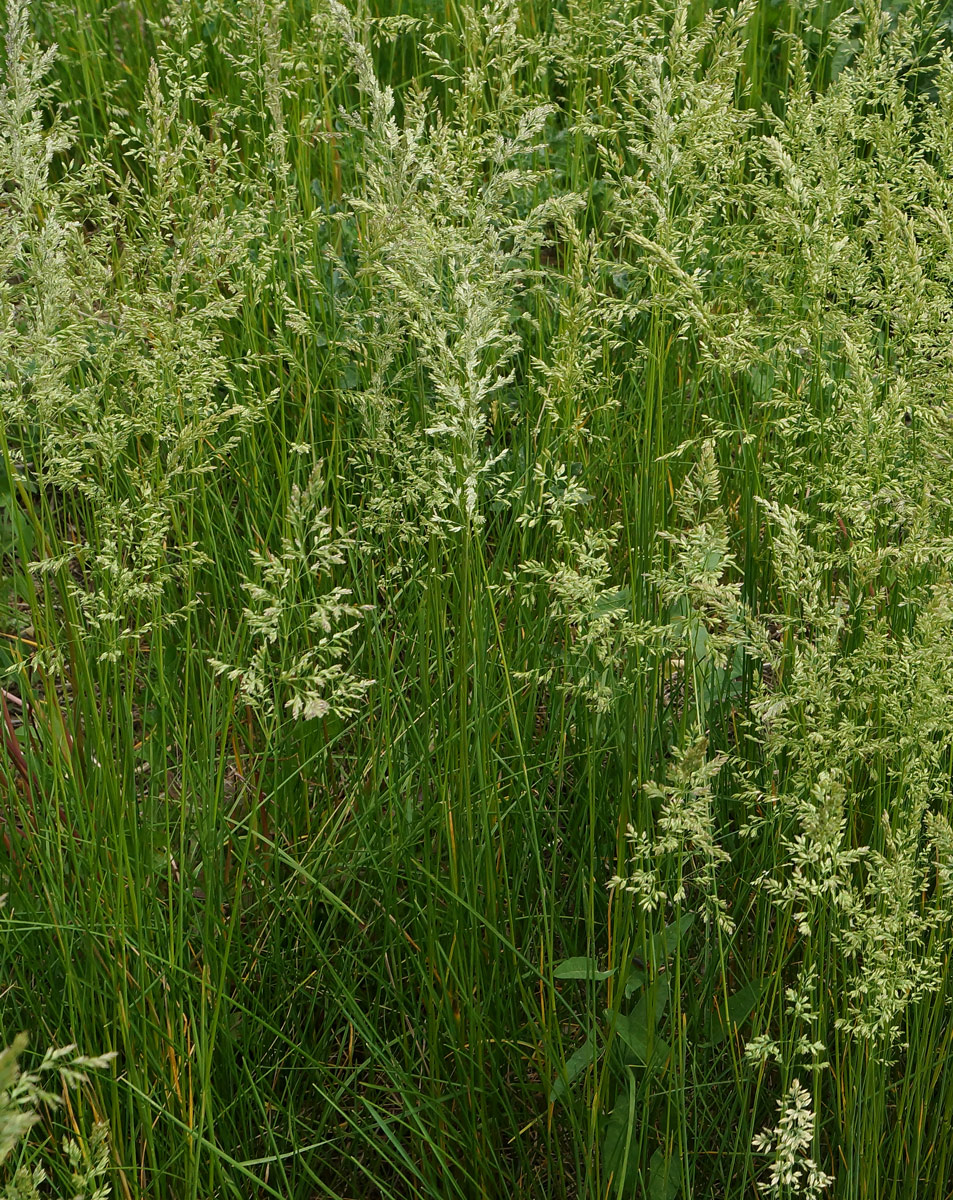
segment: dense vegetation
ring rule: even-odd
[[[953,17],[948,3],[745,0],[738,9],[685,0],[43,0],[7,0],[0,108],[0,877],[2,935],[0,1148],[12,1195],[392,1200],[816,1197],[939,1200],[953,1195],[953,1023]],[[51,1107],[41,1081],[59,1066],[69,1090]],[[99,1060],[39,1056],[72,1043]]]

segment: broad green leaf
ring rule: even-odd
[[[699,622],[692,630],[690,635],[693,653],[696,663],[700,664],[704,662],[708,654],[708,646],[710,639],[708,632],[704,625]]]
[[[631,998],[633,994],[646,984],[648,977],[646,973],[643,969],[636,967],[632,967],[630,971],[624,987],[624,995],[627,1000]]]
[[[679,1159],[673,1155],[666,1156],[660,1147],[654,1153],[650,1161],[648,1186],[646,1193],[648,1200],[674,1200],[681,1187],[681,1165]]]
[[[656,951],[662,959],[668,960],[674,953],[682,937],[694,923],[695,913],[686,913],[676,921],[666,927],[655,939]]]
[[[565,1070],[558,1073],[553,1082],[549,1096],[549,1103],[553,1103],[564,1096],[575,1081],[588,1067],[595,1058],[596,1046],[594,1037],[590,1036],[584,1044],[573,1053],[567,1061]]]
[[[647,1025],[656,1026],[664,1015],[669,1000],[670,988],[667,974],[662,974],[652,983],[647,985],[638,1003],[632,1013],[633,1018],[637,1016]]]
[[[640,1063],[658,1068],[663,1067],[671,1054],[671,1048],[665,1040],[656,1033],[656,1027],[663,1015],[668,1002],[669,990],[667,976],[661,976],[655,983],[647,987],[635,1008],[630,1014],[616,1014],[614,1027],[620,1038]]]
[[[594,960],[584,957],[575,957],[563,961],[555,966],[553,970],[553,977],[560,980],[583,979],[604,980],[614,974],[614,970],[597,970]]]
[[[632,1148],[633,1132],[636,1113],[634,1078],[630,1069],[628,1073],[629,1089],[621,1092],[606,1123],[602,1143],[602,1163],[605,1174],[613,1179],[610,1194],[631,1195],[635,1185],[637,1173],[637,1157]]]
[[[593,606],[593,617],[599,617],[628,608],[631,602],[631,593],[629,588],[625,587],[613,591],[600,593]]]
[[[724,1011],[716,1011],[709,1024],[709,1045],[718,1045],[728,1037],[748,1018],[760,999],[763,989],[761,980],[752,980],[727,999]]]
[[[616,1031],[623,1042],[640,1064],[658,1069],[663,1069],[672,1053],[670,1045],[659,1035],[653,1031],[651,1041],[646,1026],[632,1016],[620,1015],[616,1025]]]
[[[673,956],[683,936],[693,924],[695,919],[695,913],[687,913],[654,936],[652,940],[656,961],[660,966]],[[626,997],[649,980],[649,974],[640,958],[635,958],[635,964],[630,969],[626,984]]]
[[[702,569],[706,572],[715,572],[722,562],[723,558],[722,552],[716,548],[710,548],[706,554]]]

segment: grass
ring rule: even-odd
[[[0,124],[0,554],[2,1035],[29,1070],[19,1093],[5,1057],[0,1124],[17,1136],[40,1114],[3,1168],[46,1171],[40,1194],[100,1195],[105,1127],[111,1195],[196,1200],[233,1196],[288,1200],[832,1196],[842,1200],[943,1200],[953,1195],[951,1037],[953,494],[953,235],[953,16],[943,3],[639,3],[587,0],[337,4],[277,0],[8,4]],[[100,1055],[54,1107],[42,1104],[42,1047],[73,1045]]]

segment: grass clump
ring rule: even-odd
[[[215,2],[43,5],[7,0],[0,106],[0,784],[5,911],[1,1122],[6,1153],[32,1132],[9,1195],[233,1196],[431,1198],[948,1197],[949,1191],[953,696],[952,359],[953,52],[950,11],[938,2],[815,4],[497,0],[489,4]],[[48,1045],[109,1045],[99,1068],[35,1121],[56,1056],[31,1067],[18,1033]]]

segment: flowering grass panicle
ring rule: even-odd
[[[243,661],[236,665],[210,659],[215,671],[236,683],[244,701],[267,716],[274,716],[276,706],[282,706],[292,717],[306,719],[352,715],[373,681],[359,678],[342,659],[348,655],[363,609],[348,602],[350,588],[326,585],[347,561],[346,554],[353,544],[345,537],[335,536],[328,519],[328,508],[320,506],[324,481],[320,464],[316,465],[305,487],[292,486],[279,552],[250,552],[256,575],[243,581],[250,602],[243,612]]]

